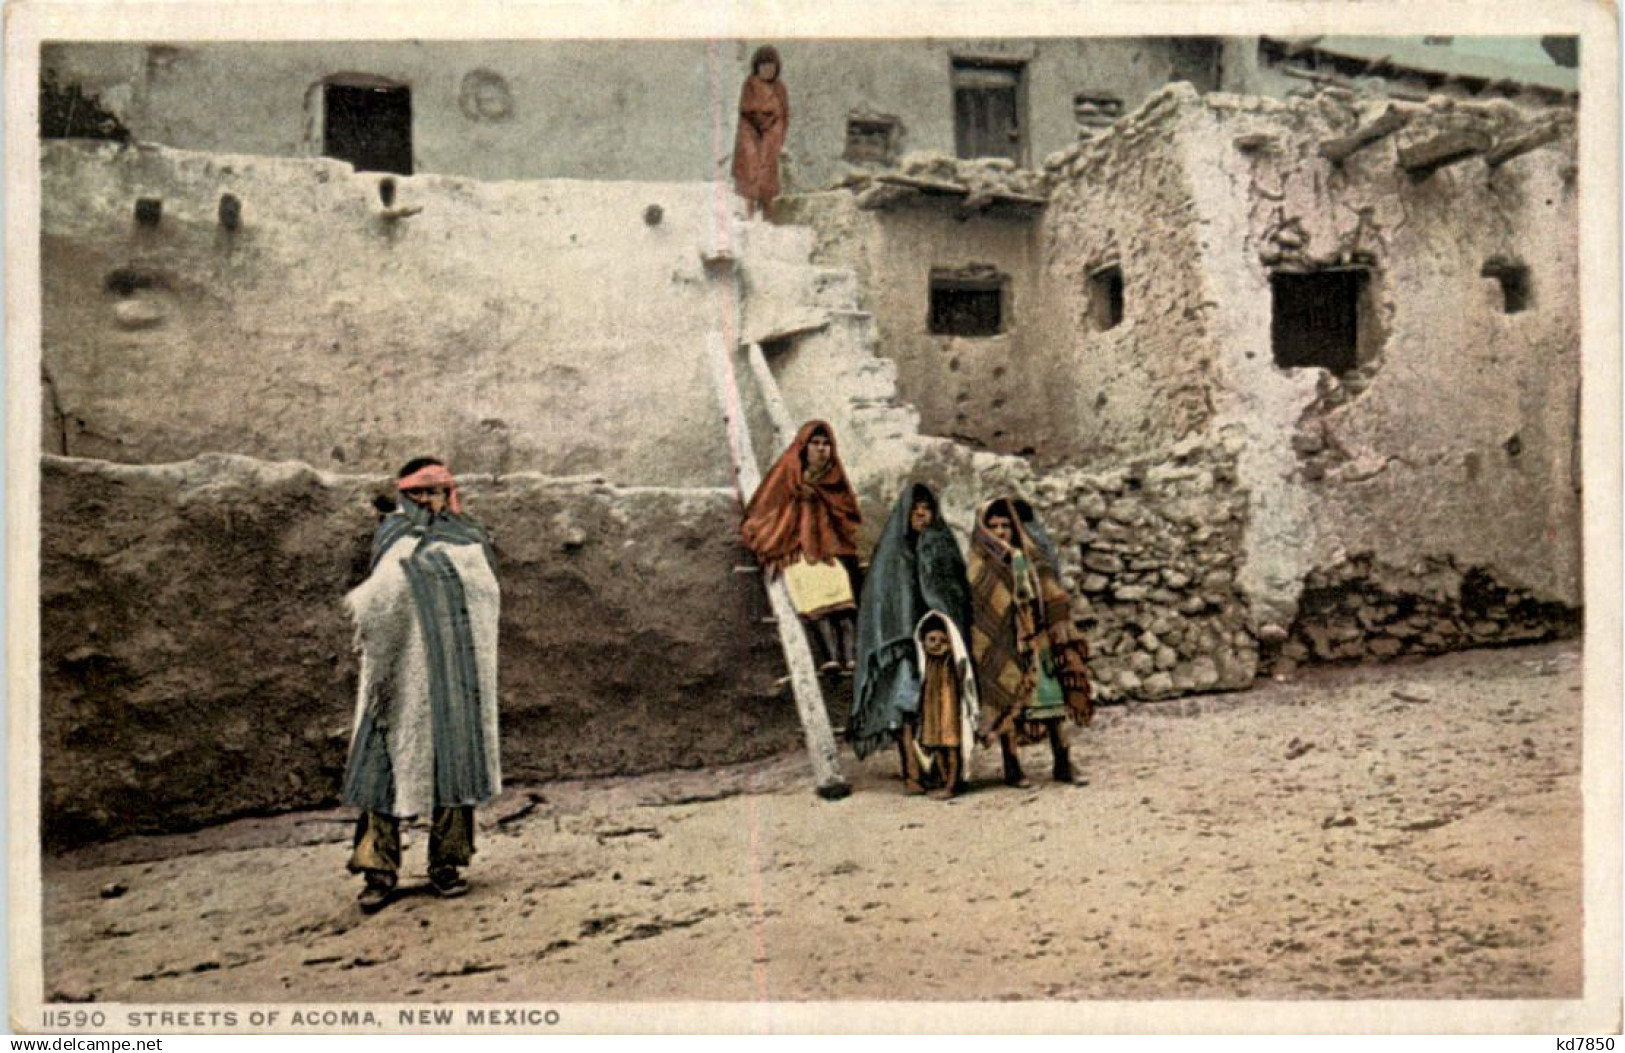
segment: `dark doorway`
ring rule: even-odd
[[[1276,272],[1271,275],[1272,304],[1271,335],[1275,364],[1283,368],[1320,367],[1339,374],[1353,369],[1359,361],[1361,307],[1368,275],[1358,268],[1305,272]]]
[[[114,114],[103,108],[98,95],[85,93],[77,83],[59,84],[55,71],[48,68],[41,73],[39,102],[40,132],[41,138],[85,138],[129,142],[131,134]]]
[[[361,86],[328,83],[324,89],[324,155],[349,162],[359,171],[378,171],[408,175],[412,174],[411,101],[409,87]]]
[[[1021,118],[1023,64],[985,60],[955,59],[952,69],[957,157],[964,158],[1003,157],[1021,165],[1026,153]]]
[[[966,337],[984,337],[997,335],[1005,330],[1004,303],[1005,282],[1002,277],[969,279],[960,277],[932,276],[930,292],[929,333]]]

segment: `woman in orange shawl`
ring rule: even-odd
[[[788,91],[779,76],[781,68],[779,54],[772,46],[757,49],[751,60],[751,74],[744,83],[739,106],[740,117],[737,130],[732,172],[737,192],[747,200],[747,217],[760,212],[764,215],[780,190],[779,155],[785,144],[789,117]]]
[[[788,448],[768,472],[745,508],[740,537],[770,572],[783,571],[794,606],[806,622],[814,628],[825,651],[824,671],[855,668],[855,596],[845,560],[856,559],[856,531],[861,520],[857,500],[836,451],[833,431],[825,421],[806,422]]]

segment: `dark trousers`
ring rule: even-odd
[[[354,873],[379,874],[392,884],[402,864],[400,821],[397,817],[365,810],[358,818],[354,838],[354,848],[347,868]],[[445,867],[460,867],[469,865],[474,851],[474,809],[471,805],[433,809],[429,842],[429,869],[433,871]]]

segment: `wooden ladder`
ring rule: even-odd
[[[782,575],[763,575],[815,779],[816,793],[826,800],[845,798],[851,791],[840,770],[836,746],[813,657]],[[714,381],[725,421],[735,484],[742,509],[760,485],[761,477],[743,407],[733,353],[718,334],[710,337],[710,354]],[[759,345],[751,343],[746,354],[756,385],[773,425],[775,450],[788,446],[796,431]]]

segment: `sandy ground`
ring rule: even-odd
[[[847,762],[856,793],[833,804],[811,794],[799,757],[717,771],[516,788],[485,810],[469,896],[441,902],[422,888],[425,831],[410,837],[406,895],[368,918],[353,903],[360,882],[343,873],[350,819],[339,811],[250,820],[183,836],[127,839],[47,861],[45,880],[45,988],[51,999],[131,1002],[714,999],[1571,998],[1581,995],[1581,666],[1578,642],[1312,673],[1250,692],[1104,710],[1074,747],[1090,785],[1009,790],[996,782],[997,752],[979,757],[975,790],[949,803],[901,796],[893,755]],[[1029,774],[1048,775],[1045,748],[1028,752]]]

